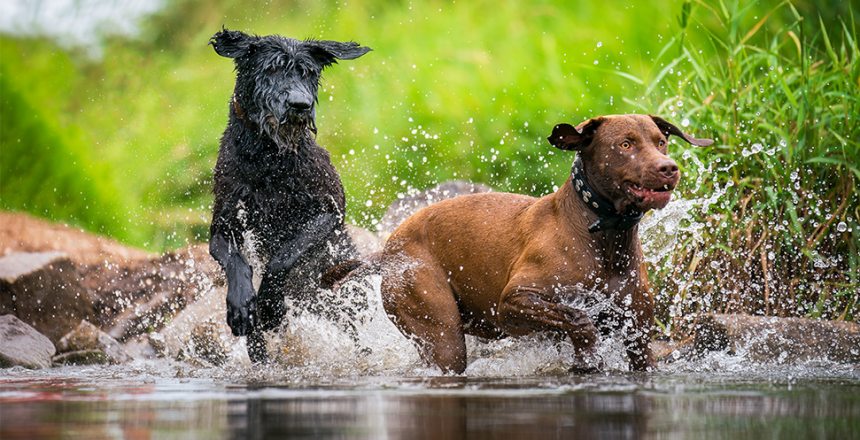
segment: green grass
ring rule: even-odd
[[[857,183],[860,178],[860,95],[857,27],[851,14],[831,26],[805,19],[787,2],[776,7],[790,10],[795,20],[767,35],[763,44],[748,44],[761,28],[743,29],[737,22],[740,14],[729,8],[721,17],[721,24],[703,44],[667,47],[667,53],[682,53],[672,61],[680,81],[656,81],[648,89],[665,88],[665,95],[654,94],[643,109],[656,105],[662,115],[674,111],[695,121],[718,141],[712,147],[693,150],[685,165],[692,178],[706,177],[700,186],[688,188],[687,198],[701,197],[723,188],[726,192],[721,202],[696,217],[705,227],[688,234],[655,271],[662,327],[680,338],[699,312],[741,312],[766,315],[805,316],[856,321],[860,310],[858,207]],[[705,171],[694,164],[696,160],[709,165]]]
[[[698,1],[662,2],[609,1],[574,5],[559,1],[375,2],[297,1],[279,4],[177,0],[145,23],[139,39],[109,39],[99,61],[63,52],[47,42],[0,37],[0,205],[105,233],[132,245],[158,251],[208,239],[212,171],[234,81],[231,61],[217,56],[205,43],[222,26],[258,33],[357,41],[375,50],[364,57],[342,63],[325,72],[318,111],[319,143],[330,151],[347,188],[349,221],[371,229],[397,195],[451,179],[479,181],[501,190],[542,196],[564,182],[573,156],[553,150],[544,140],[554,125],[609,113],[655,113],[679,124],[686,118],[691,134],[718,140],[712,147],[689,150],[675,143],[673,153],[685,170],[680,198],[695,199],[726,190],[717,203],[685,220],[678,241],[651,268],[658,296],[660,326],[681,337],[697,312],[724,311],[826,317],[856,321],[860,311],[858,281],[858,121],[857,12],[846,2],[807,3]]]
[[[8,46],[2,46],[3,61],[0,65],[0,86],[3,109],[0,113],[0,161],[3,170],[0,179],[0,198],[3,208],[30,212],[36,215],[66,222],[127,241],[140,240],[141,232],[128,226],[129,217],[123,208],[128,193],[114,191],[117,182],[110,164],[93,159],[87,146],[90,140],[85,132],[74,124],[62,124],[42,104],[70,99],[76,75],[67,56],[61,52],[53,52],[41,44],[35,46],[37,56],[28,57],[28,68],[52,69],[58,76],[72,81],[57,83],[49,90],[36,84],[32,77],[15,77],[13,73],[23,68],[21,57],[9,53]]]

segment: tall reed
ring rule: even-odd
[[[719,19],[719,27],[699,46],[681,36],[664,47],[665,66],[652,72],[643,100],[628,101],[644,110],[673,115],[716,139],[714,146],[689,150],[681,160],[686,182],[685,197],[693,199],[725,192],[718,201],[686,222],[673,250],[653,267],[652,273],[658,300],[658,324],[667,333],[682,339],[699,314],[709,312],[741,312],[759,315],[800,316],[856,321],[860,315],[860,198],[856,189],[860,173],[860,63],[855,16],[842,17],[839,27],[826,27],[822,21],[806,21],[789,1],[781,4],[748,30],[738,24],[745,11],[736,3],[729,9],[721,2],[720,12],[696,0],[697,10]],[[773,12],[788,7],[796,20],[775,32],[767,33],[762,27]],[[687,24],[691,7],[682,9],[682,24]],[[669,60],[669,53],[681,54]],[[766,44],[750,44],[753,39]]]

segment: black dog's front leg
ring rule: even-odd
[[[234,336],[244,336],[250,334],[254,327],[257,313],[255,301],[255,293],[252,281],[252,270],[249,264],[242,255],[235,243],[231,244],[224,235],[214,234],[210,241],[210,254],[219,262],[226,274],[228,282],[228,290],[226,299],[227,311],[227,322],[231,329]]]
[[[301,232],[293,239],[283,245],[272,259],[268,263],[266,269],[267,274],[284,273],[288,272],[302,255],[313,246],[321,242],[332,233],[335,227],[337,218],[334,214],[327,213],[319,216],[311,222],[307,224]]]
[[[320,243],[331,234],[332,230],[336,227],[337,217],[329,213],[321,215],[305,226],[301,232],[293,239],[282,245],[267,264],[260,287],[257,300],[259,317],[259,327],[265,331],[279,325],[285,313],[284,296],[284,282],[289,272],[299,259],[303,255],[312,247]]]

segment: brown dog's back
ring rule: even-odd
[[[469,295],[456,297],[466,309],[473,302],[481,302],[481,309],[489,309],[504,287],[512,259],[521,252],[523,243],[516,239],[512,240],[534,214],[535,204],[539,199],[523,195],[502,193],[489,193],[464,196],[440,202],[423,209],[405,221],[391,237],[383,253],[384,257],[401,258],[419,249],[433,256],[433,261],[445,274],[455,293],[469,290]],[[477,268],[492,268],[492,270],[473,270]],[[482,265],[474,265],[474,261],[481,261]]]

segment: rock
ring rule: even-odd
[[[185,305],[185,300],[179,291],[170,290],[156,293],[149,299],[126,309],[115,318],[115,324],[105,331],[112,337],[119,340],[125,340],[133,336],[144,333],[151,329],[159,329],[167,317],[173,316],[177,310],[181,310]]]
[[[226,288],[219,287],[212,289],[182,311],[160,331],[150,334],[150,341],[158,353],[162,356],[187,360],[192,357],[199,356],[212,363],[218,363],[225,360],[232,347],[240,340],[234,336],[226,323]]]
[[[223,329],[216,323],[210,320],[194,325],[194,327],[188,339],[177,357],[178,360],[185,360],[202,359],[214,365],[219,366],[226,362],[229,356],[229,348],[226,344],[226,338],[223,337]]]
[[[67,254],[56,252],[44,252],[42,253],[16,253],[0,259],[0,314],[12,314],[31,325],[55,343],[65,334],[74,328],[83,319],[90,319],[94,314],[94,295],[82,285],[77,270]]]
[[[802,318],[784,318],[740,315],[708,314],[700,317],[696,326],[693,346],[696,353],[700,354],[710,351],[726,350],[730,354],[742,353],[751,360],[764,363],[795,364],[813,360],[821,360],[839,363],[860,364],[860,324],[847,322],[827,321]]]
[[[380,235],[384,241],[393,233],[400,224],[410,216],[425,207],[441,201],[459,196],[472,194],[492,192],[491,188],[483,184],[460,181],[451,181],[411,194],[406,197],[396,200],[390,204],[380,223]]]
[[[121,364],[132,360],[119,342],[84,319],[74,330],[63,337],[57,345],[57,349],[61,354],[53,359],[58,363],[75,363],[78,359],[85,363],[102,363]],[[98,362],[98,352],[102,353],[101,362]]]
[[[89,268],[83,282],[98,296],[97,309],[99,313],[97,321],[91,321],[119,341],[125,341],[135,336],[158,330],[188,304],[223,279],[220,268],[208,253],[206,246],[192,246],[182,250],[167,253],[156,259],[140,261],[128,266],[110,264]]]
[[[41,252],[58,251],[67,253],[78,268],[102,264],[106,261],[116,264],[126,265],[130,262],[155,258],[150,253],[123,245],[107,237],[87,232],[81,229],[36,218],[24,213],[0,211],[0,255],[5,256],[20,252]]]
[[[52,342],[46,337],[24,322],[12,315],[2,315],[0,319],[0,367],[5,368],[16,366],[21,366],[32,369],[48,368],[52,366],[51,358],[56,351]]]
[[[137,335],[129,339],[123,346],[126,352],[135,359],[156,359],[158,354],[153,345],[148,334],[140,334],[142,335]]]
[[[81,350],[64,353],[54,356],[52,360],[54,364],[63,365],[93,365],[110,363],[102,350]]]
[[[383,242],[380,237],[365,229],[353,225],[347,224],[346,227],[349,235],[362,257],[366,257],[374,253],[382,250]]]

